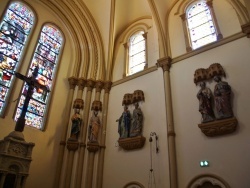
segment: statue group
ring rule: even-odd
[[[118,122],[118,131],[120,138],[120,139],[132,137],[141,136],[142,134],[143,116],[143,114],[140,108],[138,103],[135,103],[132,118],[129,109],[128,111],[128,106],[124,105],[124,110],[122,114],[119,119],[115,120]]]
[[[212,92],[207,86],[206,88],[206,83],[202,81],[201,83],[200,81],[200,86],[201,88],[197,94],[197,97],[199,101],[199,110],[202,116],[202,123],[210,122],[211,121],[233,117],[233,113],[231,105],[231,89],[230,85],[226,82],[222,81],[220,77],[215,75],[214,80],[216,83],[213,94]]]

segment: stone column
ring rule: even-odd
[[[171,57],[166,57],[158,60],[157,66],[162,68],[163,69],[164,83],[165,96],[166,108],[167,126],[168,146],[169,163],[170,183],[170,187],[173,188],[178,188],[177,173],[176,151],[175,140],[175,134],[173,116],[172,100],[171,93],[170,74],[171,61]]]
[[[182,23],[184,35],[185,40],[186,50],[188,52],[192,51],[192,48],[190,44],[189,36],[187,26],[188,28],[187,24],[186,13],[185,13],[180,16],[182,20]]]
[[[5,172],[1,172],[0,175],[1,173],[0,180],[0,188],[3,188],[5,180],[7,173]]]
[[[16,182],[16,188],[21,188],[21,185],[22,175],[19,174],[15,177],[17,177]]]
[[[129,55],[129,49],[128,42],[127,42],[123,44],[124,48],[124,65],[123,74],[123,78],[125,78],[127,74],[128,70]]]
[[[85,144],[86,138],[88,125],[88,120],[90,108],[91,102],[92,91],[95,85],[95,81],[91,79],[88,79],[87,82],[86,87],[87,85],[87,94],[85,100],[85,107],[83,121],[82,126],[83,128],[80,133],[80,144],[78,160],[77,166],[76,177],[76,188],[81,188],[82,174],[84,162],[85,152],[86,142]]]
[[[206,2],[207,6],[208,6],[214,22],[216,30],[217,36],[217,40],[223,39],[223,35],[221,33],[218,23],[215,13],[213,7],[213,0],[210,0]]]
[[[105,148],[106,133],[107,121],[107,117],[109,98],[109,93],[111,89],[112,84],[113,83],[109,81],[104,83],[104,89],[105,91],[103,103],[102,124],[102,131],[100,143],[98,162],[97,170],[97,174],[96,187],[98,188],[102,188],[103,177],[104,159]]]
[[[28,176],[23,176],[22,185],[21,183],[21,188],[25,188],[27,177]]]
[[[94,161],[95,152],[98,151],[99,147],[99,144],[97,143],[88,143],[88,147],[87,148],[89,152],[88,154],[87,171],[86,182],[85,187],[92,188],[93,177],[93,173]]]
[[[148,47],[147,36],[147,32],[142,35],[144,37],[145,43],[145,57],[146,55],[145,60],[146,61],[145,64],[144,69],[147,69],[148,67],[148,52],[147,54]]]
[[[64,156],[66,141],[67,137],[68,123],[69,122],[71,109],[73,98],[75,86],[77,85],[77,81],[78,81],[76,77],[72,77],[68,78],[70,89],[67,101],[65,117],[63,122],[64,122],[62,126],[62,130],[63,130],[60,143],[59,150],[58,161],[56,173],[54,185],[54,187],[59,187],[61,176],[61,172],[63,164],[63,160]]]

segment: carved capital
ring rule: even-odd
[[[78,81],[77,86],[78,84],[79,90],[83,90],[87,83],[87,80],[83,78],[79,78]]]
[[[157,62],[157,66],[162,68],[164,72],[167,71],[169,71],[171,66],[171,61],[173,60],[169,57],[165,57],[165,58],[158,59]]]
[[[69,86],[70,84],[70,89],[75,89],[76,84],[77,86],[78,79],[75,77],[70,77],[69,79],[68,77]]]
[[[128,47],[128,43],[127,42],[123,44],[124,48],[127,49]]]
[[[105,93],[109,93],[111,89],[112,83],[111,81],[108,81],[104,83],[104,87],[103,87],[105,91]]]
[[[87,82],[86,87],[87,85],[88,90],[86,91],[92,91],[95,86],[95,81],[92,79],[88,79]]]
[[[148,33],[147,32],[141,35],[145,38],[143,39],[147,39],[147,35]]]
[[[73,139],[69,138],[67,142],[67,149],[71,151],[76,151],[77,150],[79,146],[79,142],[75,139]]]
[[[209,8],[213,8],[213,1],[211,0],[207,0],[207,2],[206,3]]]
[[[185,13],[181,15],[180,16],[182,20],[182,21],[186,21],[186,13]]]
[[[96,89],[96,92],[101,92],[102,89],[104,85],[104,81],[100,80],[98,80],[97,82],[96,80],[96,86],[95,84]]]
[[[87,147],[88,151],[90,152],[94,152],[94,153],[99,150],[100,146],[99,146],[98,142],[94,143],[88,142]]]
[[[248,39],[249,37],[250,39],[250,22],[248,22],[248,23],[241,26],[242,30],[242,32],[246,34]]]

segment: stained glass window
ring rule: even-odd
[[[51,91],[54,77],[55,77],[55,72],[57,67],[59,55],[63,42],[63,38],[61,32],[52,25],[48,24],[43,27],[32,61],[29,68],[27,77],[32,76],[32,73],[36,66],[39,69],[37,79],[40,84],[46,86]],[[41,89],[34,89],[34,92],[28,106],[28,111],[25,118],[26,120],[26,125],[34,127],[38,129],[43,129],[44,122],[44,118],[46,114],[47,106],[48,102],[51,92],[48,92]],[[22,92],[18,105],[15,117],[15,122],[20,115],[28,89],[28,86],[25,82]]]
[[[187,11],[187,17],[189,32],[191,41],[192,49],[196,49],[209,43],[213,42],[217,40],[216,31],[210,11],[205,1],[199,1],[189,7]]]
[[[32,11],[27,7],[23,4],[16,2],[10,5],[4,15],[2,20],[0,24],[0,115],[3,116],[4,110],[6,106],[9,94],[10,94],[10,89],[13,83],[14,73],[17,70],[24,46],[31,31],[34,20],[34,15]]]
[[[128,74],[131,75],[140,71],[143,70],[146,62],[146,51],[145,53],[146,45],[145,39],[143,36],[144,32],[142,31],[140,31],[130,37],[129,46],[129,59]]]

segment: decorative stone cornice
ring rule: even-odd
[[[167,71],[169,71],[171,66],[171,61],[173,60],[169,57],[163,57],[165,58],[158,59],[156,64],[157,66],[162,68],[164,72]]]
[[[79,90],[83,90],[87,83],[87,80],[83,78],[79,78],[78,81],[77,86],[78,84]]]
[[[112,83],[111,81],[108,81],[104,83],[104,87],[103,87],[105,91],[105,93],[109,93],[111,89]]]
[[[75,77],[69,77],[68,80],[70,87],[70,89],[75,89],[76,84],[77,86],[78,79]]]
[[[103,80],[100,80],[96,81],[95,88],[96,86],[96,92],[101,92],[102,89],[104,85],[104,81]]]
[[[246,34],[249,39],[250,37],[250,22],[248,22],[248,23],[241,26],[242,30],[242,32]]]
[[[88,79],[87,82],[86,87],[87,85],[88,90],[86,91],[92,91],[95,86],[95,81],[92,79]]]

